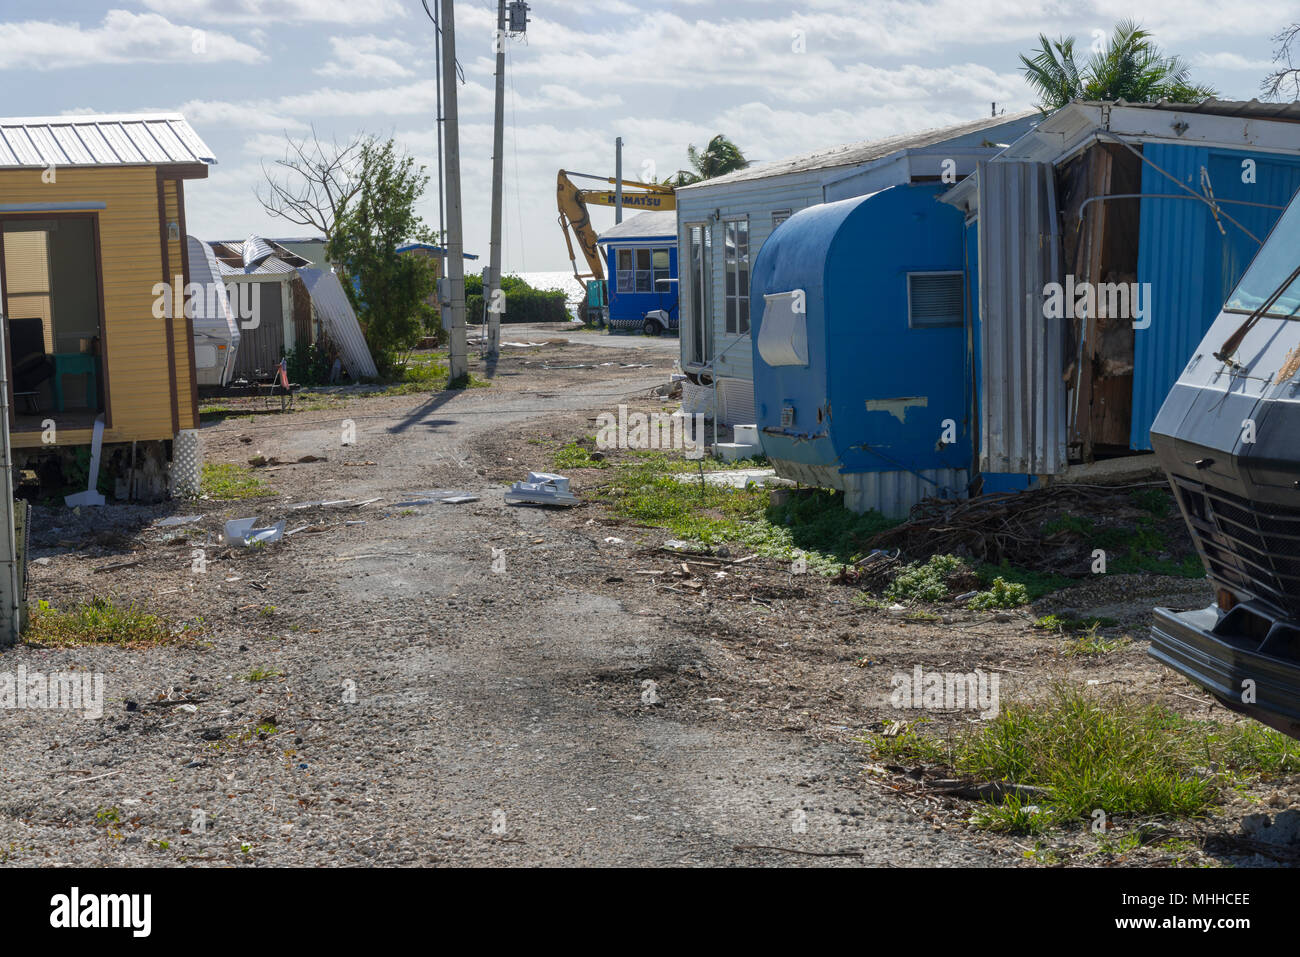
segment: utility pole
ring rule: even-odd
[[[501,310],[506,305],[500,294],[502,225],[504,93],[504,79],[506,32],[506,0],[498,0],[497,25],[494,41],[496,57],[492,195],[489,275],[485,293],[486,316],[485,320],[486,354],[495,360],[499,353]]]
[[[21,543],[15,534],[12,464],[10,446],[8,396],[8,385],[6,381],[7,321],[0,311],[0,527],[0,623],[0,648],[11,646],[19,640],[22,624],[22,564],[26,555],[20,555]]]
[[[616,144],[615,211],[616,224],[622,222],[623,200],[622,148],[623,142],[621,137],[616,137]]]
[[[447,219],[447,278],[449,282],[449,385],[468,378],[468,371],[463,248],[462,207],[457,95],[458,97],[454,25],[454,0],[441,0],[442,54],[443,84],[445,100],[445,150]]]

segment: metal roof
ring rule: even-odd
[[[289,280],[295,275],[298,267],[309,265],[309,261],[278,244],[254,235],[243,241],[213,241],[209,243],[215,253],[222,277],[239,278],[272,276]]]
[[[762,179],[794,173],[860,165],[905,150],[923,148],[1023,120],[1036,115],[1037,111],[1028,110],[919,132],[911,132],[869,141],[854,143],[767,163],[755,164],[741,170],[679,188],[679,190],[690,190]]]
[[[670,238],[675,240],[677,235],[676,220],[676,211],[671,212],[642,212],[612,227],[599,235],[598,242],[653,238]]]
[[[0,118],[0,168],[13,167],[156,165],[183,163],[216,164],[215,155],[180,114],[130,114],[77,116]]]

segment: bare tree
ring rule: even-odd
[[[1296,99],[1300,99],[1300,68],[1292,60],[1293,46],[1300,38],[1300,22],[1289,25],[1271,39],[1278,45],[1274,51],[1273,60],[1278,67],[1267,76],[1261,85],[1262,92],[1266,98],[1272,99],[1285,95],[1283,90],[1293,91]],[[1295,50],[1296,55],[1300,55],[1300,50]]]
[[[262,167],[266,181],[265,189],[256,191],[257,199],[268,213],[297,224],[318,229],[326,239],[330,238],[336,221],[348,203],[362,187],[361,158],[369,137],[358,136],[342,147],[335,141],[322,144],[313,127],[310,135],[297,140],[287,135],[286,155],[269,168],[263,162]]]

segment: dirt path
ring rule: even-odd
[[[203,641],[175,648],[45,650],[22,646],[0,655],[0,672],[85,669],[105,675],[107,701],[101,721],[55,711],[0,709],[0,859],[17,864],[249,863],[940,864],[1013,863],[1014,856],[977,836],[941,832],[862,777],[863,754],[847,737],[806,735],[799,722],[752,721],[723,684],[724,645],[681,624],[685,609],[639,591],[592,588],[593,570],[626,566],[626,558],[602,554],[579,514],[506,506],[482,459],[503,432],[565,416],[577,421],[664,380],[672,356],[657,357],[652,369],[623,369],[604,345],[593,352],[570,351],[554,366],[594,365],[538,375],[533,351],[503,360],[496,386],[443,397],[372,399],[337,410],[222,422],[203,430],[208,461],[242,461],[255,451],[286,461],[309,453],[329,460],[265,473],[278,497],[243,503],[201,503],[198,541],[171,543],[145,523],[168,510],[122,507],[87,516],[38,511],[32,595],[63,606],[96,594],[145,603],[179,621],[201,622]],[[224,550],[212,537],[226,518],[254,514],[329,527],[263,550]],[[481,497],[466,505],[391,506],[431,487],[464,489]],[[298,500],[383,498],[357,510],[285,509]],[[207,571],[191,571],[191,553],[206,538]],[[357,445],[340,447],[344,417],[356,425]],[[492,548],[504,549],[505,571],[492,573]],[[139,566],[96,573],[129,555]],[[641,351],[626,355],[628,366],[647,362]],[[522,475],[532,462],[502,463]]]

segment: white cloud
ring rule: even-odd
[[[49,70],[110,64],[143,63],[184,63],[192,67],[207,63],[229,62],[256,63],[265,58],[259,50],[224,33],[175,24],[159,14],[137,14],[122,10],[110,10],[100,26],[86,28],[72,22],[32,21],[0,23],[0,69]]]
[[[375,23],[405,16],[406,12],[400,0],[143,0],[143,6],[162,14],[181,15],[203,21],[217,20],[226,23],[263,23],[297,21],[348,24]]]
[[[317,74],[333,77],[347,77],[361,79],[390,79],[409,76],[413,73],[412,69],[398,60],[410,61],[414,53],[411,45],[399,39],[387,39],[368,35],[330,38],[333,59],[315,70]]]

